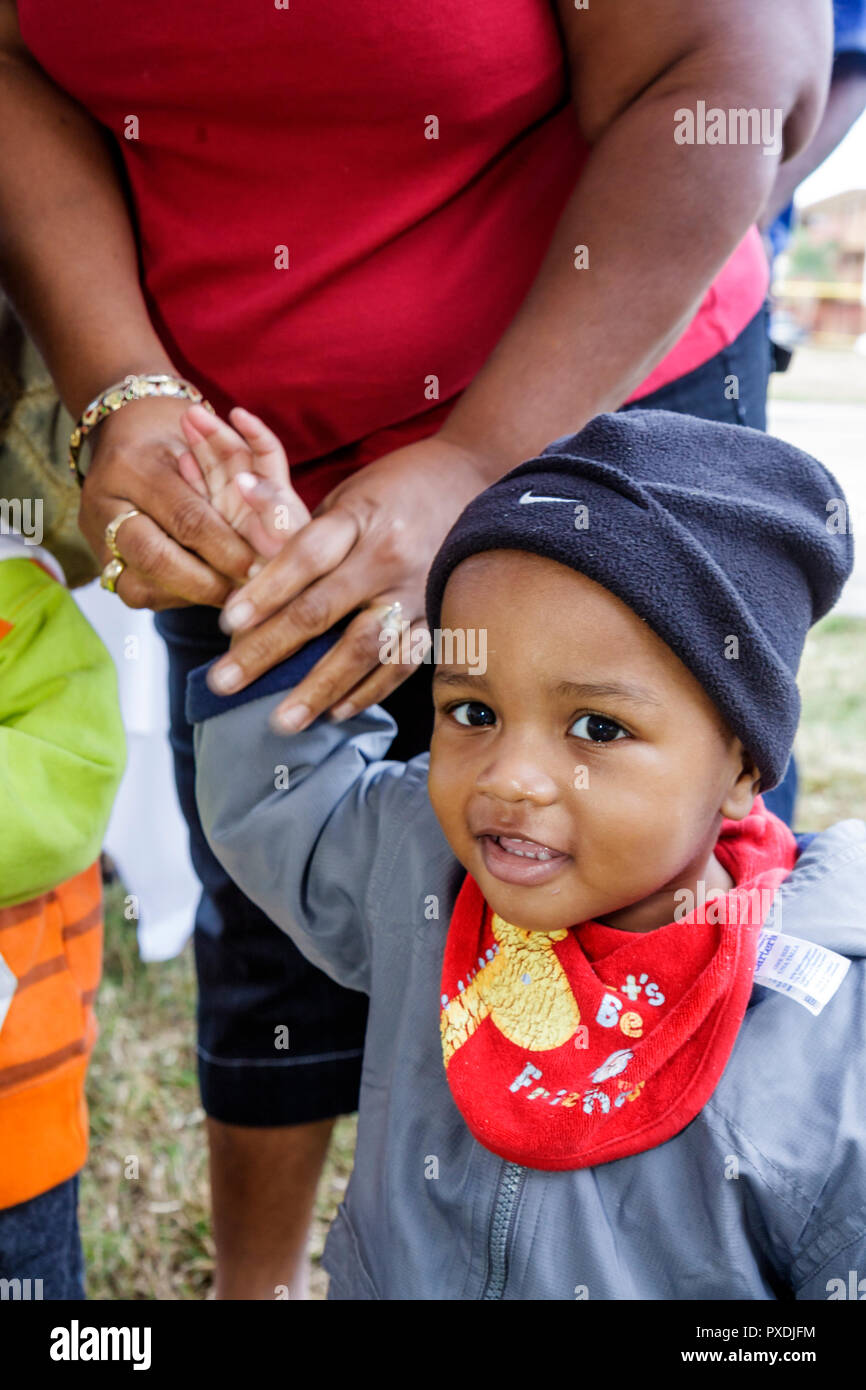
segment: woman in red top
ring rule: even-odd
[[[724,8],[681,0],[618,0],[617,5],[560,0],[440,0],[435,6],[332,0],[239,7],[212,1],[0,0],[0,274],[73,415],[126,373],[168,372],[192,380],[223,414],[239,403],[261,415],[286,444],[299,493],[317,514],[243,590],[250,609],[222,670],[222,690],[238,689],[341,618],[350,617],[344,637],[290,695],[296,727],[337,706],[383,700],[410,671],[377,663],[381,607],[399,600],[408,619],[420,619],[426,565],[463,505],[490,481],[597,413],[677,387],[735,348],[759,312],[768,281],[753,223],[770,189],[781,150],[788,158],[806,143],[819,117],[830,60],[830,19],[809,0],[730,0]],[[179,677],[223,644],[214,617],[254,560],[248,546],[179,476],[184,402],[161,397],[121,409],[97,427],[80,513],[83,532],[107,562],[106,524],[137,507],[119,534],[123,564],[116,591],[126,604],[160,610],[176,673],[174,729],[178,771],[205,893],[197,924],[202,1088],[209,1119],[220,1295],[267,1298],[293,1275],[333,1114],[354,1105],[364,1021],[357,1002],[305,965],[271,928],[267,950],[253,911],[218,874],[197,829]],[[732,113],[750,108],[771,118],[755,143],[708,142],[698,103]],[[290,1027],[289,1054],[274,1051],[274,1026]],[[681,141],[683,111],[695,113],[694,134]],[[728,393],[728,418],[747,419]]]

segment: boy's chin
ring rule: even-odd
[[[485,874],[484,881],[478,881],[489,907],[505,921],[526,931],[547,933],[568,929],[586,919],[586,914],[581,912],[581,907],[569,897],[564,887],[553,884],[536,887],[510,887]]]

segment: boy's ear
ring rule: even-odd
[[[720,808],[721,813],[726,819],[741,820],[751,811],[755,798],[760,793],[761,773],[751,756],[737,739],[737,753],[739,757],[739,767]]]

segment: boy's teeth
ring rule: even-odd
[[[550,860],[553,856],[551,851],[543,847],[521,839],[512,839],[497,835],[496,840],[499,845],[508,852],[518,856],[539,860]]]

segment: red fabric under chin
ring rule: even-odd
[[[792,870],[799,852],[792,831],[758,799],[743,822],[724,820],[714,853],[737,885],[727,893],[683,905],[682,918],[648,933],[628,932],[591,921],[555,933],[528,931],[504,921],[490,909],[474,879],[467,873],[451,918],[443,961],[441,1023],[443,1054],[451,1093],[472,1134],[484,1147],[513,1162],[533,1168],[567,1171],[606,1162],[658,1146],[684,1129],[712,1095],[730,1056],[752,989],[759,933],[775,891]]]

